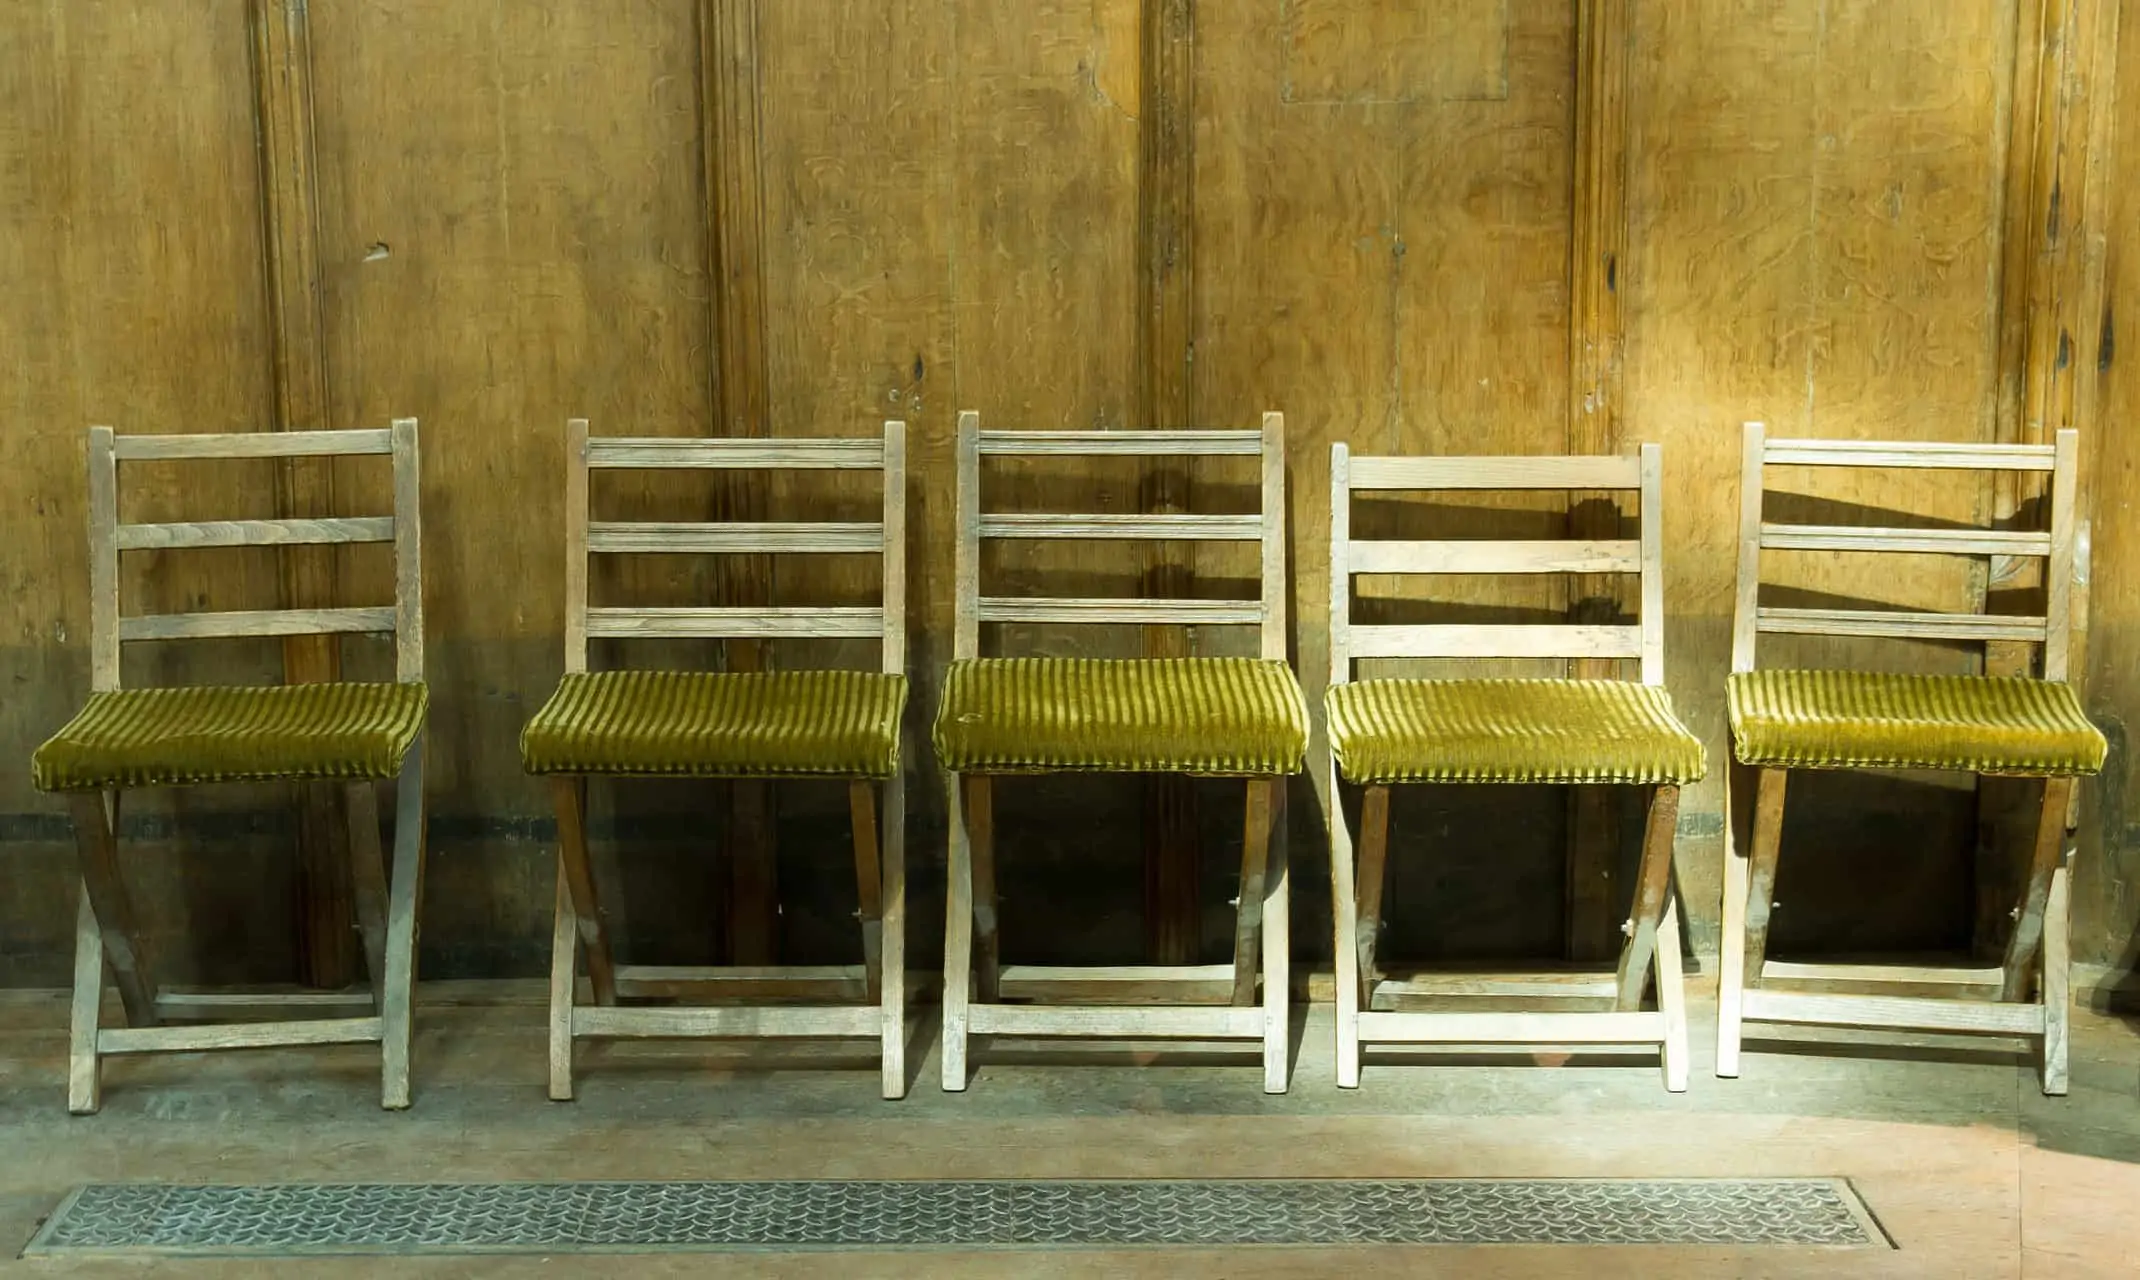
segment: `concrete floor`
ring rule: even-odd
[[[398,1115],[377,1110],[376,1055],[356,1048],[114,1060],[107,1065],[105,1111],[78,1119],[64,1113],[65,1004],[56,993],[0,993],[0,1280],[34,1276],[284,1276],[300,1265],[317,1280],[362,1276],[1228,1276],[1721,1276],[2130,1277],[2140,1273],[2140,1029],[2083,1013],[2074,1027],[2072,1096],[2045,1100],[2018,1045],[1924,1040],[1907,1049],[1832,1036],[1821,1054],[1795,1042],[1759,1042],[1737,1082],[1715,1079],[1707,1039],[1714,1003],[1697,999],[1695,1077],[1687,1095],[1666,1095],[1652,1060],[1438,1062],[1378,1054],[1357,1093],[1333,1087],[1327,1008],[1306,1014],[1292,1093],[1267,1098],[1249,1058],[1193,1053],[999,1051],[985,1055],[966,1095],[937,1089],[932,1008],[917,1011],[913,1096],[898,1104],[878,1101],[873,1064],[832,1050],[648,1044],[583,1049],[580,1101],[546,1102],[540,988],[530,984],[447,984],[427,990],[419,1023],[416,1108]],[[825,1254],[54,1264],[15,1256],[65,1191],[88,1180],[283,1181],[901,1177],[1847,1175],[1900,1248],[1894,1251],[1528,1247],[855,1255]]]

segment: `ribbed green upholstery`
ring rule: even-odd
[[[1493,679],[1385,679],[1333,685],[1325,695],[1330,738],[1343,778],[1354,783],[1451,782],[1685,784],[1703,777],[1706,762],[1703,745],[1676,720],[1668,694],[1661,688],[1617,680]]]
[[[1977,677],[1779,669],[1733,674],[1728,681],[1728,699],[1735,754],[1743,764],[1793,768],[1925,768],[2026,776],[2076,776],[2098,773],[2107,755],[2107,741],[2086,717],[2072,689],[2067,684],[2016,677]]]
[[[558,690],[525,727],[520,740],[524,766],[532,774],[602,774],[731,777],[825,776],[887,778],[898,772],[899,724],[909,688],[904,675],[845,670],[813,670],[765,673],[626,671],[566,675]]]
[[[198,687],[131,690],[93,693],[84,710],[34,753],[32,782],[44,792],[265,780],[393,777],[422,726],[428,702],[423,684],[323,683],[266,687]]]
[[[1130,660],[1033,658],[954,661],[948,671],[932,739],[943,767],[954,772],[999,773],[1076,772],[1159,772],[1236,776],[1270,776],[1297,773],[1302,767],[1308,726],[1304,698],[1291,670],[1283,661],[1219,658]]]

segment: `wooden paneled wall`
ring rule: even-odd
[[[1327,450],[1543,453],[1662,441],[1667,462],[1669,665],[1674,697],[1721,763],[1740,420],[1788,434],[1997,440],[2083,429],[2094,556],[2084,671],[2113,764],[2086,796],[2075,933],[2081,958],[2129,971],[2140,954],[2140,826],[2123,726],[2140,715],[2140,512],[2129,508],[2140,386],[2116,361],[2116,333],[2140,334],[2140,25],[2111,0],[570,0],[534,6],[443,0],[78,0],[0,8],[0,915],[0,983],[59,979],[72,891],[64,819],[28,786],[26,758],[86,689],[82,429],[216,431],[423,421],[435,832],[426,942],[435,972],[530,972],[547,939],[549,821],[518,766],[516,735],[561,671],[563,421],[640,434],[844,434],[909,421],[916,729],[924,727],[951,626],[951,435],[957,410],[1031,428],[1244,425],[1282,409],[1289,429],[1296,660],[1312,696],[1326,675]],[[620,788],[601,802],[625,933],[680,956],[708,947],[737,958],[844,947],[836,797],[692,785]],[[1624,888],[1610,800],[1428,790],[1400,807],[1396,830],[1436,847],[1397,863],[1395,946],[1436,954],[1603,949]],[[199,972],[335,980],[351,961],[327,813],[264,787],[141,806],[139,874]],[[1158,782],[1126,797],[1081,784],[1031,789],[1031,883],[1006,882],[1006,944],[1188,957],[1220,940],[1227,860],[1200,858],[1234,808]],[[1994,929],[2012,791],[1900,778],[1825,789],[1786,864],[1779,942],[1856,946],[1872,926],[1856,902],[1891,894],[1906,942],[1950,945]],[[128,588],[235,607],[386,590],[372,560],[198,553],[134,564]],[[145,509],[306,511],[382,501],[378,479],[355,469],[233,470],[204,489],[145,474]],[[809,601],[869,587],[845,568],[792,573],[752,562],[622,568],[601,590]],[[1224,509],[1242,496],[1226,474],[1054,469],[1003,482],[1083,489],[1125,509]],[[1678,867],[1696,951],[1715,949],[1722,768],[1684,805]],[[332,674],[331,652],[297,644],[129,658],[143,676],[256,681]],[[1085,560],[1006,565],[1171,595],[1244,571],[1211,547],[1133,565],[1099,546]],[[2029,492],[1919,491],[1878,475],[1809,500],[1989,522],[2030,501]],[[621,510],[759,511],[855,496],[645,481],[597,496]],[[1848,587],[1910,604],[1961,608],[2029,585],[2004,566]],[[1293,804],[1303,953],[1326,951],[1320,805],[1304,779]],[[1482,590],[1463,609],[1565,613],[1612,607],[1610,582]],[[940,859],[935,775],[924,746],[912,762],[919,891]],[[1611,520],[1609,508],[1509,503],[1465,518],[1514,529]],[[1037,642],[1145,653],[1217,652],[1221,636],[1165,633]],[[1057,834],[1067,812],[1105,847],[1092,856]],[[1857,856],[1868,833],[1911,846],[1887,862]],[[782,660],[735,647],[730,665]]]

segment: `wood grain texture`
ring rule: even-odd
[[[0,252],[7,303],[0,307],[0,341],[20,356],[1,367],[0,487],[10,518],[0,545],[0,677],[11,691],[0,707],[0,739],[17,767],[0,770],[0,811],[50,824],[64,809],[32,788],[28,752],[76,712],[93,682],[84,453],[86,428],[104,422],[122,431],[255,431],[272,420],[248,13],[237,3],[208,10],[99,3],[12,6],[0,15]],[[9,849],[14,891],[0,910],[18,980],[57,987],[66,981],[77,885],[65,840]],[[191,560],[142,552],[115,574],[132,609],[273,607],[279,601],[272,553],[233,550]],[[240,462],[207,477],[215,496],[176,494],[174,478],[159,474],[136,486],[127,521],[178,519],[202,502],[241,517],[273,517],[271,471]],[[280,674],[273,647],[238,644],[128,655],[128,682],[269,682]],[[146,929],[158,937],[174,928],[166,906],[184,883],[169,864],[139,867]],[[288,875],[279,872],[245,885],[246,902],[288,919]],[[131,808],[145,820],[168,820],[174,796],[142,795]],[[256,934],[258,956],[288,962],[286,934]]]
[[[2018,5],[2002,0],[1893,4],[1850,0],[1780,9],[1746,0],[1717,0],[1689,7],[1635,6],[1632,21],[1626,395],[1630,419],[1663,444],[1667,470],[1671,685],[1676,707],[1717,759],[1725,751],[1723,685],[1710,674],[1730,660],[1739,443],[1731,423],[1761,419],[1775,438],[1993,444],[2002,372],[1998,309]],[[1909,512],[1925,524],[1990,526],[1985,491],[1965,477],[1913,470],[1843,473],[1823,468],[1786,477],[1798,507],[1833,505],[1853,524],[1888,525],[1883,512]],[[1822,590],[1900,608],[1962,612],[1981,608],[1985,584],[1982,565],[1914,563],[1905,582],[1888,566],[1807,554],[1769,579],[1784,591],[1801,589],[1799,572],[1829,574]],[[1955,647],[1814,639],[1763,643],[1764,665],[1876,665],[1959,672],[1972,660]],[[1713,950],[1719,861],[1712,854],[1683,861],[1689,927],[1698,952]],[[1721,829],[1721,769],[1685,794],[1688,826]],[[1926,851],[1921,875],[1950,877],[1967,852]],[[1798,522],[1774,501],[1767,519]]]
[[[1576,6],[1574,122],[1570,268],[1570,371],[1565,452],[1575,455],[1612,454],[1622,449],[1624,315],[1619,284],[1627,237],[1629,6],[1621,0],[1584,0]],[[1613,916],[1619,889],[1616,796],[1601,788],[1577,787],[1568,789],[1568,846],[1565,897],[1565,953],[1569,959],[1597,960],[1613,953]],[[1625,611],[1628,582],[1593,575],[1570,583],[1569,623],[1608,623]],[[1625,501],[1600,492],[1571,499],[1568,532],[1576,537],[1609,538],[1618,532]],[[1662,683],[1662,610],[1653,616],[1645,594],[1640,615],[1646,634],[1643,679]],[[1568,671],[1575,678],[1612,678],[1619,664],[1610,660],[1577,660]],[[1645,492],[1642,513],[1646,535],[1662,537],[1655,518]]]
[[[1178,431],[1195,426],[1192,375],[1195,337],[1194,268],[1196,0],[1140,0],[1140,68],[1137,263],[1140,394],[1136,424],[1149,430]],[[1193,964],[1201,954],[1201,848],[1195,791],[1185,779],[1171,774],[1144,777],[1145,903],[1146,958],[1158,964]],[[1168,539],[1148,545],[1140,595],[1176,599],[1194,594],[1195,548]],[[1140,506],[1162,519],[1190,510],[1193,470],[1188,458],[1147,461],[1140,476]],[[1141,633],[1141,654],[1151,659],[1189,656],[1192,636],[1180,626],[1146,626]],[[1237,947],[1237,965],[1253,966],[1253,950]]]
[[[771,435],[770,381],[761,75],[760,0],[699,0],[702,133],[709,257],[715,287],[711,294],[717,436],[749,438]],[[730,783],[728,943],[733,963],[775,964],[780,944],[772,783],[743,779]],[[772,564],[765,556],[723,558],[717,571],[720,600],[729,608],[769,606],[777,596]],[[745,474],[726,476],[716,495],[717,512],[727,522],[761,521],[772,495],[763,478]],[[743,673],[768,669],[767,650],[745,634],[722,634],[726,669]]]
[[[327,369],[310,15],[304,0],[250,0],[267,293],[275,429],[298,433],[334,425]],[[304,980],[323,989],[341,988],[353,981],[358,959],[348,922],[352,908],[351,857],[335,794],[323,788],[298,788],[299,952]],[[275,508],[282,518],[317,519],[336,514],[336,475],[332,463],[317,457],[291,456],[276,468]],[[293,545],[280,552],[281,602],[288,609],[310,610],[328,607],[340,599],[338,559],[326,548]],[[334,635],[290,634],[282,641],[284,676],[289,684],[340,680],[343,653]]]
[[[338,425],[376,426],[399,414],[422,419],[426,626],[434,640],[425,673],[433,689],[432,785],[442,815],[548,815],[547,793],[522,771],[516,737],[558,679],[564,589],[561,556],[566,417],[583,417],[618,435],[703,436],[714,421],[711,322],[695,2],[475,7],[449,0],[363,0],[311,7],[329,379]],[[441,896],[437,937],[465,936],[500,920],[537,953],[548,933],[552,885],[546,858],[464,862],[484,887]],[[614,477],[619,516],[646,519],[706,515],[708,495],[685,480],[654,474]],[[710,565],[678,562],[595,580],[596,591],[668,590],[708,602]],[[383,563],[353,556],[349,569],[352,600],[384,601],[393,582]],[[369,484],[345,465],[351,485]]]
[[[2108,297],[2078,335],[2079,360],[2095,367],[2098,392],[2096,429],[2083,440],[2085,483],[2081,514],[2091,521],[2082,616],[2083,631],[2074,660],[2091,714],[2107,730],[2126,732],[2140,708],[2140,526],[2111,495],[2131,492],[2140,479],[2140,437],[2131,427],[2140,420],[2140,378],[2133,375],[2131,347],[2140,331],[2140,253],[2118,237],[2098,234],[2088,251],[2104,253]],[[2128,905],[2140,891],[2140,840],[2136,840],[2132,761],[2129,751],[2114,754],[2103,785],[2082,788],[2083,814],[2071,884],[2073,958],[2107,960],[2129,968],[2140,938],[2140,922]],[[2114,148],[2107,227],[2131,227],[2140,221],[2140,94],[2127,86],[2140,82],[2140,19],[2127,10],[2122,14],[2115,53]]]
[[[564,593],[551,510],[564,465],[559,418],[683,442],[729,435],[727,351],[762,370],[751,431],[836,436],[891,415],[912,422],[914,707],[927,708],[954,637],[954,410],[972,406],[994,427],[1166,438],[1145,403],[1154,357],[1181,374],[1190,427],[1288,415],[1290,645],[1311,687],[1327,663],[1326,448],[1466,456],[1563,452],[1578,427],[1665,446],[1667,679],[1679,711],[1722,758],[1739,420],[1767,419],[1779,439],[2041,445],[2061,419],[2082,427],[2079,499],[2099,571],[2072,643],[2091,712],[2117,737],[2134,699],[2134,521],[2112,500],[2140,457],[2115,427],[2140,404],[2116,368],[2116,331],[2139,332],[2133,259],[2115,233],[2132,223],[2136,124],[2131,15],[2109,0],[1872,0],[1402,5],[1386,0],[1195,6],[1193,57],[1149,34],[1161,0],[815,0],[814,4],[572,0],[541,6],[357,0],[308,6],[323,427],[424,419],[437,803],[466,830],[515,829],[546,811],[512,744],[556,679]],[[0,545],[0,737],[26,748],[72,713],[87,671],[82,426],[272,440],[278,416],[267,183],[293,176],[261,164],[255,22],[290,0],[231,5],[208,17],[101,0],[0,14],[0,276],[10,283],[0,348],[30,354],[0,372],[0,476],[19,521]],[[2016,506],[1971,476],[1898,466],[1872,478],[1808,466],[1780,486],[1771,523],[1856,530],[1989,528]],[[1146,468],[1188,475],[1196,512],[1240,514],[1229,458],[1092,456],[1090,439],[1065,437],[1059,456],[1006,465],[1002,495],[1142,517]],[[134,552],[118,576],[133,612],[249,612],[283,604],[276,546]],[[540,950],[552,887],[538,862],[501,845],[460,860],[437,933],[464,955]],[[2078,957],[2125,956],[2139,871],[2120,788],[2088,789],[2073,896]],[[1946,555],[1921,574],[1852,569],[1842,591],[1894,610],[2034,612],[2025,564],[1986,571]],[[1397,493],[1359,502],[1360,539],[1550,538],[1567,499],[1480,496],[1442,527],[1400,528]],[[990,573],[1058,575],[1075,598],[1133,595],[1144,568],[1100,539],[991,551]],[[596,478],[605,521],[658,523],[702,517],[716,502],[702,477],[618,468]],[[595,600],[731,605],[712,562],[679,554],[594,574]],[[128,677],[259,683],[276,675],[277,639],[129,652]],[[1715,950],[1717,778],[1687,789],[1679,839],[1694,950]],[[1566,620],[1592,593],[1534,578],[1457,600],[1363,589],[1375,609],[1517,609]],[[870,519],[860,474],[764,484],[765,519]],[[1966,668],[1949,644],[1767,636],[1770,653]],[[217,508],[238,521],[272,520],[279,456],[214,463]],[[854,603],[876,566],[827,555],[779,575],[782,604]],[[46,888],[0,912],[57,982],[70,907]],[[183,523],[179,468],[150,463],[126,524]],[[333,553],[354,605],[389,599],[382,555],[362,545]],[[1198,594],[1250,576],[1245,546],[1195,547]],[[738,295],[716,229],[756,225],[756,258]],[[1137,651],[1135,626],[1092,640],[1011,623],[1067,652]],[[1190,251],[1185,272],[1151,253],[1161,194]],[[1146,308],[1154,281],[1186,300],[1155,349]],[[0,771],[0,812],[46,813],[20,772]],[[377,496],[367,463],[326,465],[342,498]],[[1770,605],[1828,607],[1806,590],[1786,565]],[[1515,815],[1546,858],[1567,823]],[[1134,857],[1138,815],[1106,834]],[[1149,143],[1178,145],[1156,186]],[[822,642],[844,656],[876,642],[852,635]],[[1610,174],[1626,210],[1616,258]],[[679,661],[701,662],[715,644],[680,641]],[[146,869],[160,902],[178,872]],[[1198,645],[1248,643],[1216,627]]]

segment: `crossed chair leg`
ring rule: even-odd
[[[958,773],[948,777],[950,821],[941,1087],[958,1092],[968,1085],[969,1040],[982,1035],[1140,1039],[1146,1038],[1249,1039],[1261,1041],[1266,1093],[1283,1093],[1288,1086],[1290,1038],[1289,981],[1289,869],[1284,829],[1285,779],[1254,778],[1247,780],[1241,881],[1231,965],[1090,967],[1006,966],[1001,965],[996,890],[992,776]]]
[[[101,1104],[101,1057],[106,1054],[373,1042],[382,1045],[382,1105],[390,1110],[409,1107],[413,1002],[424,855],[423,745],[419,739],[405,758],[396,783],[396,826],[391,879],[381,846],[377,784],[367,779],[341,785],[349,832],[356,913],[371,983],[370,1014],[233,1022],[208,1020],[246,1008],[280,1013],[348,1004],[340,996],[170,992],[163,990],[131,895],[119,870],[117,840],[122,793],[116,790],[75,794],[71,804],[83,889],[78,910],[70,1035],[69,1111],[93,1114]],[[126,1025],[115,1029],[101,1026],[102,990],[107,969],[120,993]]]
[[[1334,766],[1328,778],[1333,846],[1338,1082],[1345,1089],[1359,1086],[1362,1041],[1486,1045],[1549,1044],[1657,1044],[1667,1090],[1685,1091],[1688,1078],[1688,1037],[1677,908],[1671,890],[1671,860],[1680,788],[1666,784],[1651,790],[1640,869],[1616,972],[1609,980],[1536,974],[1501,975],[1493,978],[1448,974],[1389,981],[1378,968],[1376,954],[1387,865],[1390,787],[1368,786],[1363,795],[1356,885],[1351,834],[1345,823]],[[1476,998],[1517,993],[1535,997],[1590,997],[1609,1001],[1609,1008],[1582,1012],[1456,1012],[1397,1010],[1387,1007],[1401,997]],[[1654,972],[1658,1009],[1643,1012],[1642,1000]]]
[[[2070,867],[2066,820],[2076,781],[2069,777],[2046,778],[2030,864],[2002,964],[1996,968],[1770,963],[1766,955],[1789,773],[1782,768],[1756,768],[1733,763],[1729,786],[1732,818],[1724,890],[1717,1075],[1736,1078],[1740,1071],[1746,1021],[2016,1035],[2038,1040],[2043,1093],[2056,1096],[2068,1090]],[[1785,989],[1767,984],[1776,979],[1956,991],[1956,995],[1838,995]],[[1992,1000],[1964,998],[1973,991],[1997,993]]]
[[[880,831],[875,781],[850,780],[849,791],[864,962],[862,966],[674,967],[617,965],[592,871],[586,832],[587,778],[561,775],[550,780],[559,826],[559,853],[550,991],[549,1097],[563,1102],[574,1097],[574,1043],[579,1038],[644,1038],[869,1037],[880,1042],[882,1097],[896,1099],[906,1095],[904,791],[897,781],[885,784],[884,820]],[[623,1006],[621,998],[699,996],[738,1001],[792,996],[837,1000],[837,1004],[740,1004],[689,1007]],[[593,1004],[580,1001],[577,971],[583,955]]]

